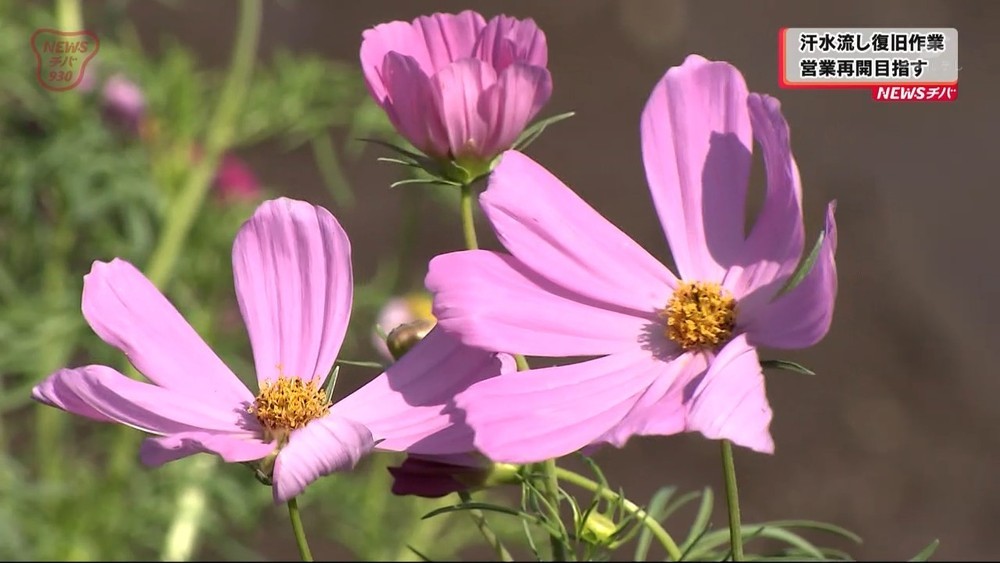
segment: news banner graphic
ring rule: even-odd
[[[958,97],[958,33],[956,28],[784,28],[779,31],[778,47],[779,80],[781,88],[800,89],[827,89],[850,88],[869,89],[875,101],[951,102]]]

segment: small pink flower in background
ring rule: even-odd
[[[621,447],[632,435],[668,435],[692,430],[769,454],[775,448],[769,429],[772,416],[756,347],[806,348],[821,340],[830,327],[837,286],[835,261],[836,235],[832,202],[827,210],[825,235],[814,266],[795,288],[779,294],[798,264],[804,247],[800,181],[780,103],[769,96],[749,93],[741,73],[729,64],[690,55],[682,66],[670,69],[653,91],[641,120],[643,155],[652,196],[680,274],[679,278],[533,160],[513,150],[504,154],[479,202],[508,254],[480,250],[451,253],[433,258],[425,284],[434,294],[438,326],[475,347],[553,357],[596,356],[600,358],[569,365],[519,372],[473,385],[455,399],[476,434],[475,446],[493,461],[523,463],[554,458],[602,441]],[[754,138],[760,146],[767,172],[767,190],[762,210],[748,235],[744,231],[745,204]]]
[[[274,501],[283,502],[300,494],[310,482],[333,471],[348,470],[377,445],[379,449],[433,455],[460,453],[471,450],[471,429],[458,423],[449,401],[471,382],[497,375],[507,360],[463,345],[437,330],[376,379],[333,405],[323,388],[346,333],[353,293],[350,242],[329,211],[303,202],[283,198],[263,203],[237,235],[232,252],[237,299],[251,341],[260,391],[256,398],[204,342],[165,297],[137,269],[125,261],[95,262],[84,282],[82,311],[88,323],[105,342],[121,350],[150,383],[132,380],[109,367],[98,365],[60,370],[33,388],[33,397],[40,402],[98,421],[121,423],[155,435],[145,440],[139,454],[145,465],[155,466],[198,453],[214,453],[228,462],[253,462],[272,480]]]
[[[377,315],[376,324],[379,329],[372,332],[372,344],[385,361],[391,362],[394,358],[388,347],[385,338],[378,332],[380,331],[387,336],[396,328],[415,321],[425,321],[433,324],[436,320],[432,313],[432,302],[431,297],[425,290],[389,299]]]
[[[102,110],[107,120],[132,134],[138,134],[140,126],[146,115],[146,101],[144,93],[138,85],[121,74],[115,74],[106,80],[101,92]]]
[[[388,468],[393,477],[392,492],[397,495],[412,495],[430,498],[438,498],[452,493],[472,490],[497,484],[516,482],[518,467],[507,464],[494,464],[480,455],[472,453],[447,456],[426,456],[410,455],[399,466]]]
[[[231,153],[226,153],[222,158],[213,181],[213,187],[221,199],[225,201],[252,201],[258,199],[262,194],[261,186],[256,176],[244,160]]]
[[[360,58],[369,91],[386,112],[399,133],[428,156],[481,165],[511,146],[529,122],[549,99],[552,89],[551,78],[547,68],[547,46],[544,34],[531,19],[521,20],[506,16],[497,16],[488,21],[474,11],[465,11],[458,14],[437,14],[419,17],[412,22],[396,21],[379,25],[364,32]]]

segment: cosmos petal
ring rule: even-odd
[[[275,461],[273,476],[273,495],[275,503],[282,503],[301,494],[309,484],[320,477],[334,472],[353,469],[360,459],[374,448],[374,442],[371,432],[362,424],[331,414],[322,418],[314,420],[304,427],[293,431],[287,444],[282,448]]]
[[[139,372],[155,384],[199,400],[224,406],[252,400],[253,396],[246,387],[218,357],[155,286],[130,263],[117,258],[109,262],[95,261],[89,274],[84,277],[82,308],[84,317],[101,339],[122,351]]]
[[[681,66],[671,68],[653,89],[641,118],[642,152],[647,179],[652,197],[682,279],[721,282],[726,270],[736,259],[744,243],[745,203],[751,165],[752,135],[747,103],[748,90],[744,78],[736,68],[726,62],[714,62],[697,55],[689,55]]]
[[[748,344],[745,335],[740,335],[728,343],[719,353],[703,376],[691,382],[688,403],[688,431],[698,431],[709,439],[727,439],[735,444],[763,453],[774,453],[774,443],[769,430],[772,412],[766,396],[764,378],[756,349]]]
[[[456,404],[466,412],[466,421],[474,430],[476,448],[493,461],[512,463],[532,463],[563,456],[590,444],[621,422],[650,385],[663,372],[664,364],[646,350],[634,349],[572,365],[523,371],[477,383],[456,397]]]
[[[322,382],[330,372],[345,335],[351,311],[353,291],[350,241],[336,219],[324,208],[288,198],[279,198],[262,204],[240,230],[234,242],[232,257],[237,298],[251,340],[258,380],[267,381],[282,375],[310,380],[318,377]]]
[[[465,346],[439,328],[435,328],[421,341],[378,377],[337,403],[334,408],[338,415],[363,423],[379,441],[378,449],[423,454],[455,454],[473,450],[472,431],[465,425],[451,403],[455,395],[477,382],[515,371],[513,358]]]

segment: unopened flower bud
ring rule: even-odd
[[[582,536],[591,543],[602,544],[609,542],[618,528],[612,519],[596,511],[591,511],[586,517],[583,524]]]
[[[398,360],[407,352],[427,335],[435,327],[435,322],[423,319],[420,319],[398,326],[390,332],[387,338],[386,343],[389,350],[394,359]]]

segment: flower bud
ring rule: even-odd
[[[595,510],[588,513],[583,523],[582,537],[588,541],[595,544],[605,544],[609,542],[618,528],[614,521],[607,516]]]
[[[432,321],[420,319],[399,326],[391,331],[386,340],[387,347],[394,359],[398,361],[401,357],[426,336],[434,327],[436,323]]]
[[[532,19],[521,20],[501,15],[488,20],[472,10],[456,14],[439,13],[420,17],[411,22],[396,21],[379,25],[365,31],[360,52],[361,64],[369,91],[374,99],[384,110],[398,132],[415,147],[434,160],[455,162],[475,176],[484,172],[495,157],[512,146],[529,122],[548,101],[552,91],[552,81],[547,66],[547,45],[545,36]]]
[[[396,328],[409,323],[422,320],[433,324],[436,320],[432,313],[432,302],[431,297],[426,291],[418,291],[388,300],[378,313],[376,323],[381,332],[374,330],[372,334],[372,342],[375,348],[381,356],[390,362],[399,358],[388,348],[385,338]],[[409,347],[401,351],[408,351]]]

